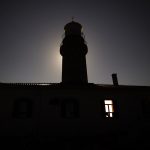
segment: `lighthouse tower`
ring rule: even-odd
[[[65,31],[65,36],[62,42],[62,44],[60,48],[60,53],[62,56],[62,83],[71,84],[84,84],[88,83],[87,74],[86,59],[86,55],[88,51],[88,49],[84,39],[83,33],[81,32],[82,28],[81,24],[73,21],[65,25],[64,29]]]

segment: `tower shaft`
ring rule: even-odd
[[[86,58],[87,50],[88,52],[87,46],[83,37],[83,35],[81,31],[82,26],[80,24],[73,21],[70,23],[69,23],[64,27],[65,31],[65,36],[62,42],[62,44],[60,48],[60,52],[63,58],[62,59],[62,83],[72,83],[79,84],[88,83],[87,75]]]

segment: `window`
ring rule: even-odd
[[[109,117],[110,118],[114,117],[114,110],[113,101],[111,100],[104,100],[105,110],[105,117]]]
[[[23,98],[19,98],[21,99],[17,99],[14,103],[13,117],[18,118],[27,118],[31,117],[32,113],[32,101],[29,99]]]
[[[147,97],[147,99],[142,99],[142,109],[143,117],[146,118],[150,118],[150,101]]]
[[[79,105],[77,100],[73,99],[65,99],[62,101],[61,108],[61,116],[64,118],[78,118],[79,116]]]

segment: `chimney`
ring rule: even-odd
[[[113,84],[114,86],[118,86],[118,82],[117,75],[118,74],[114,73],[112,75]]]

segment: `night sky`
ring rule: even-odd
[[[42,1],[37,0],[33,1],[21,0],[17,1],[13,0],[5,0],[0,2],[0,62],[0,82],[43,82],[54,83],[61,82],[61,57],[59,53],[59,49],[64,31],[64,25],[71,21],[72,16],[74,16],[76,21],[83,25],[83,30],[88,47],[87,61],[88,81],[94,83],[101,84],[112,84],[111,74],[117,72],[119,84],[134,85],[150,85],[150,1],[148,0],[135,1],[131,0],[117,0],[119,1],[111,0],[66,0],[53,0]]]

